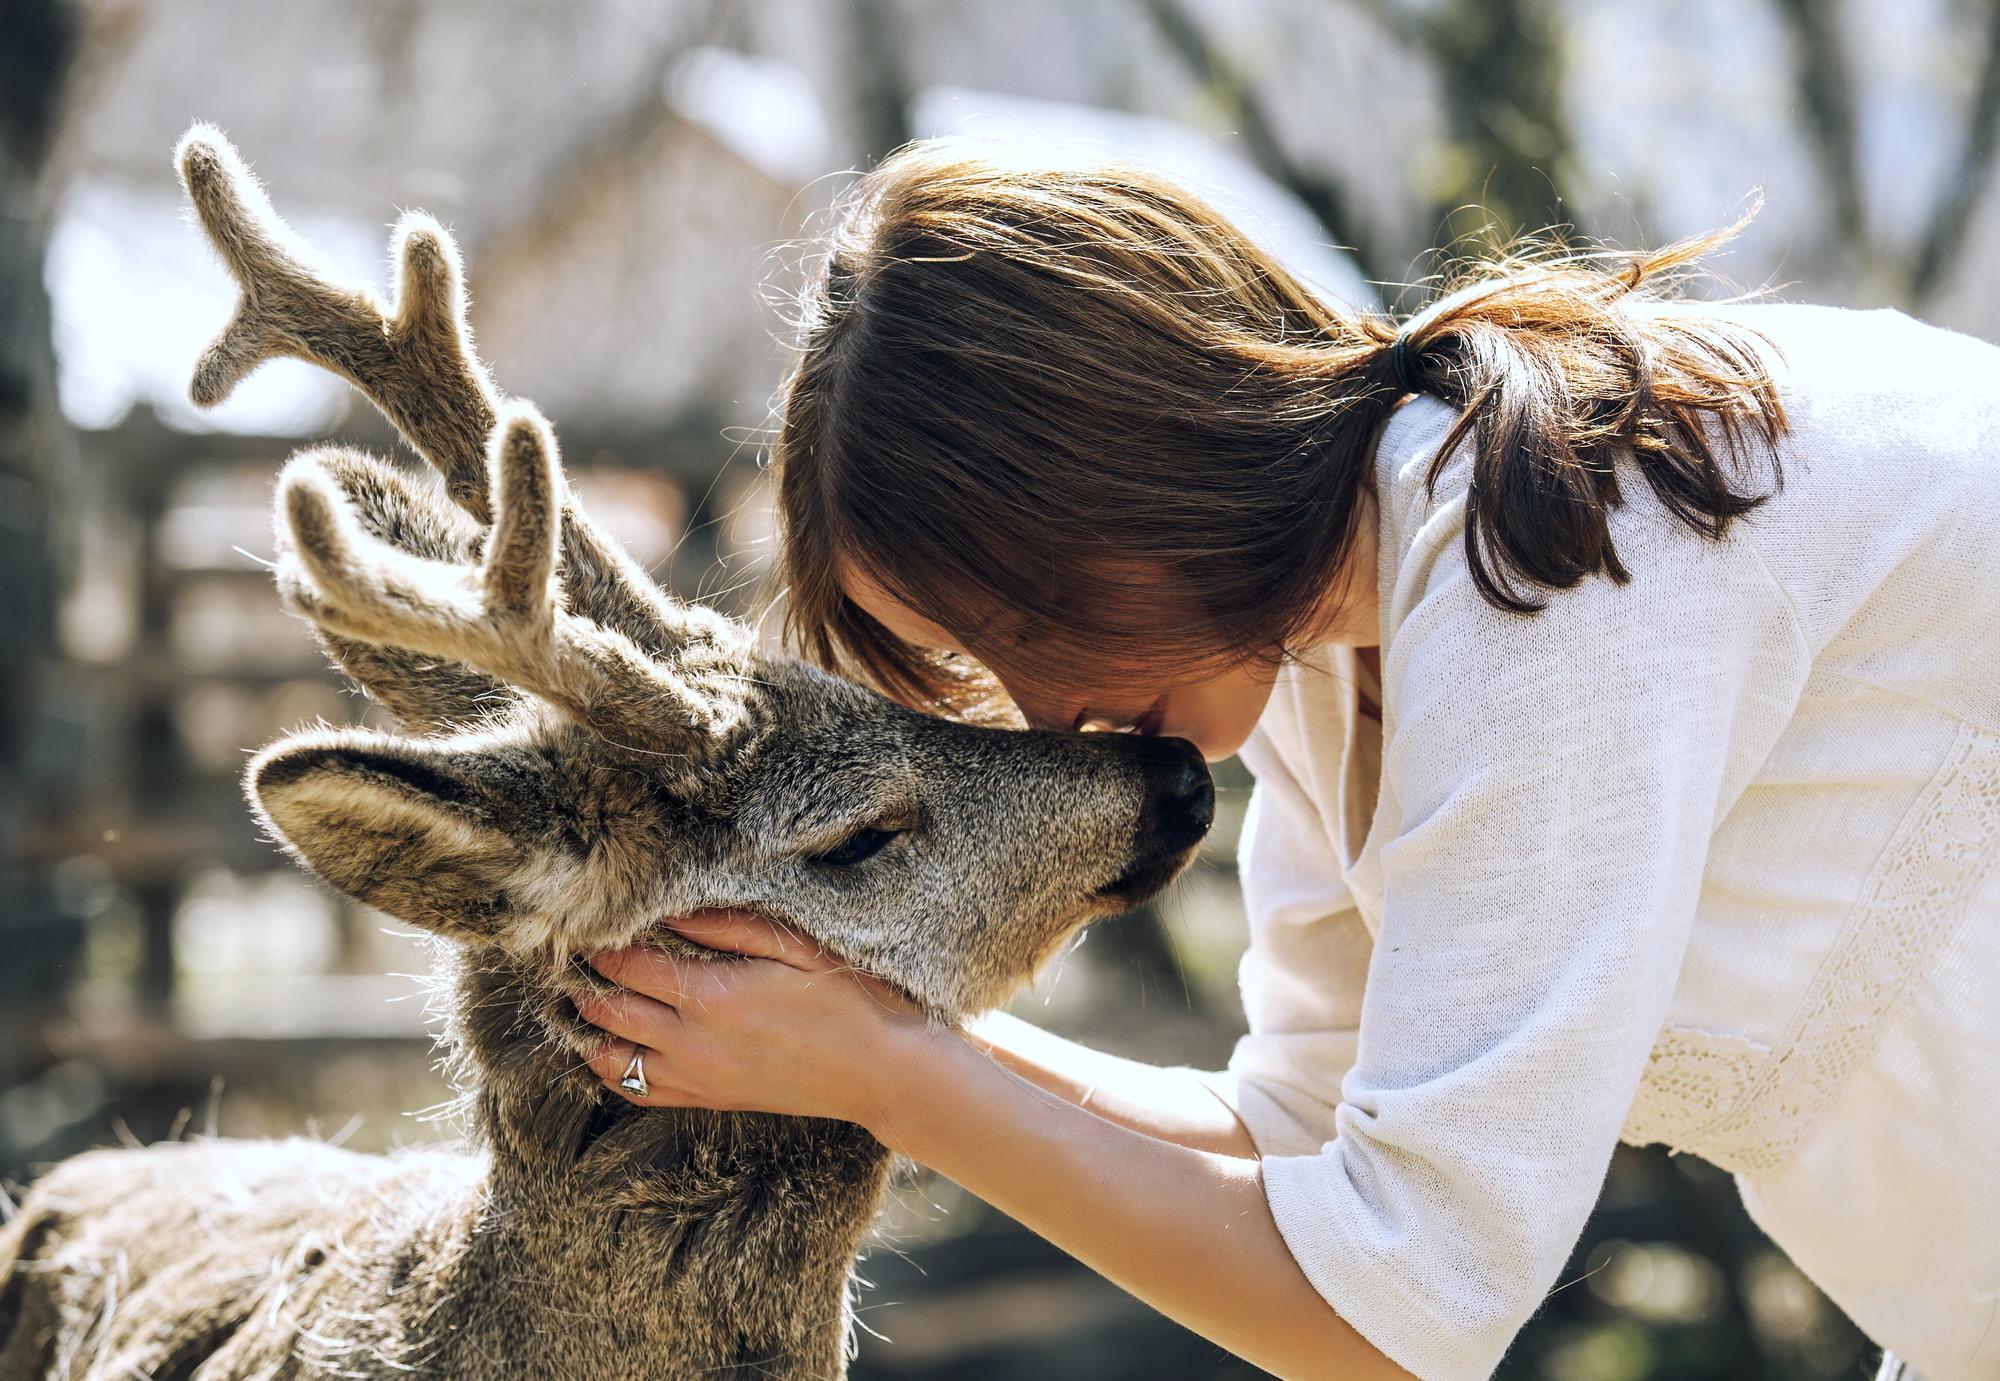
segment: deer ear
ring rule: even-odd
[[[289,853],[336,889],[407,922],[457,938],[495,938],[514,909],[509,893],[530,879],[523,876],[539,850],[509,828],[509,818],[532,806],[538,783],[521,779],[537,767],[510,754],[462,741],[424,742],[336,729],[300,735],[272,746],[253,759],[246,773],[246,792],[254,809]]]

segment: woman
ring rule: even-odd
[[[766,961],[686,968],[630,951],[597,961],[627,992],[585,1014],[615,1036],[595,1066],[610,1085],[640,1057],[658,1102],[844,1117],[976,1193],[1219,1345],[1284,1376],[1484,1378],[1552,1286],[1592,1207],[1616,1141],[1662,1142],[1733,1171],[1752,1215],[1870,1336],[1936,1377],[2000,1377],[2000,550],[2000,349],[1887,311],[1677,301],[1661,287],[1735,228],[1622,262],[1544,255],[1494,261],[1402,329],[1322,303],[1194,196],[1135,167],[1020,168],[938,140],[905,147],[858,185],[810,299],[775,450],[791,628],[806,653],[937,712],[1185,736],[1214,761],[1240,751],[1257,779],[1241,862],[1252,936],[1241,974],[1250,1027],[1223,1073],[1156,1068],[1090,1051],[998,1014],[959,1032],[930,1030],[887,990],[745,916],[676,920],[689,937]]]

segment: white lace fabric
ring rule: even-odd
[[[1781,1170],[1856,1067],[1870,1055],[1881,1027],[1968,919],[1975,888],[2000,859],[2000,738],[1962,723],[1945,762],[1913,805],[1871,872],[1834,945],[1779,1039],[1769,1047],[1749,1039],[1668,1023],[1654,1046],[1621,1139],[1634,1144],[1662,1143],[1730,1170],[1751,1175]]]

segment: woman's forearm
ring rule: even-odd
[[[988,1053],[1005,1068],[1038,1087],[1124,1127],[1186,1147],[1246,1159],[1259,1155],[1243,1123],[1214,1090],[1184,1069],[1163,1068],[1093,1050],[1002,1012],[989,1012],[966,1023],[966,1034],[976,1048]]]
[[[1251,1362],[1284,1377],[1409,1378],[1327,1306],[1294,1260],[1268,1211],[1259,1163],[1157,1139],[1102,1117],[1027,1082],[960,1035],[927,1031],[869,1125],[884,1143],[955,1181],[1168,1316]]]
[[[1089,1092],[1073,1101],[1008,1070],[996,1055],[961,1031],[938,1026],[898,995],[760,917],[678,918],[681,934],[748,956],[738,963],[691,962],[651,947],[633,947],[592,957],[595,968],[618,987],[578,1004],[579,1014],[611,1035],[589,1062],[605,1084],[642,1105],[736,1108],[856,1121],[893,1149],[952,1179],[1157,1309],[1249,1361],[1292,1377],[1402,1378],[1406,1376],[1333,1311],[1294,1261],[1265,1200],[1261,1162],[1156,1138],[1078,1104],[1102,1105],[1093,1077],[1201,1093],[1215,1108],[1186,1099],[1187,1116],[1134,1115],[1142,1124],[1215,1127],[1222,1101],[1185,1072],[1157,1071],[988,1023],[1024,1066],[1041,1069],[1051,1082]],[[645,1094],[623,1089],[621,1071],[647,1051],[661,1080]],[[1117,1100],[1126,1114],[1150,1099],[1140,1090]]]

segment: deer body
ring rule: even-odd
[[[340,373],[367,393],[444,481],[442,494],[385,460],[337,447],[308,448],[289,461],[278,488],[278,589],[346,674],[401,722],[403,734],[320,728],[285,737],[251,760],[245,789],[261,821],[294,858],[333,887],[431,933],[437,954],[446,1047],[474,1150],[365,1157],[309,1142],[200,1142],[80,1155],[39,1179],[0,1236],[0,1377],[19,1378],[558,1377],[841,1376],[850,1346],[852,1262],[887,1183],[890,1154],[859,1126],[815,1119],[635,1107],[604,1088],[583,1061],[602,1039],[575,1006],[605,985],[581,956],[639,942],[722,963],[656,923],[707,907],[753,910],[792,927],[892,986],[941,1024],[1002,1002],[1080,926],[1152,895],[1185,865],[1212,818],[1212,788],[1198,752],[1183,741],[999,730],[925,716],[789,658],[762,654],[740,624],[666,598],[568,496],[549,426],[530,405],[499,398],[471,346],[455,244],[427,215],[407,213],[395,232],[402,279],[393,311],[319,273],[220,132],[199,124],[181,139],[176,162],[204,227],[243,288],[236,315],[196,368],[195,400],[211,405],[263,358],[297,355]]]
[[[850,1326],[852,1263],[886,1185],[890,1156],[870,1135],[848,1124],[741,1114],[637,1109],[575,1087],[567,1055],[514,1050],[494,1054],[541,1065],[552,1092],[533,1101],[486,1095],[472,1112],[480,1154],[427,1150],[375,1157],[309,1141],[205,1140],[79,1155],[47,1175],[0,1240],[15,1269],[0,1290],[0,1376],[84,1378],[560,1377],[837,1376],[844,1370]],[[459,999],[468,1004],[496,997],[486,976],[471,977]]]

